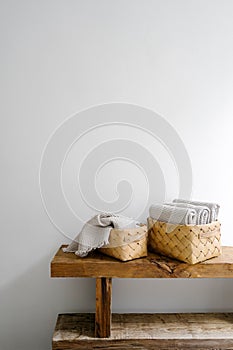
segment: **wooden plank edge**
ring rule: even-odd
[[[70,342],[60,341],[56,342],[52,342],[52,350],[90,350],[94,349],[115,350],[134,349],[143,350],[153,350],[157,349],[162,350],[178,350],[176,349],[184,350],[189,349],[202,350],[233,350],[233,340],[225,339],[207,339],[203,340],[193,339],[185,339],[181,340],[177,339],[143,339],[123,340],[119,339],[115,340],[107,340],[99,338],[100,339],[86,340],[79,340]]]

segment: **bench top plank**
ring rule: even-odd
[[[148,257],[125,262],[121,262],[113,258],[104,255],[96,251],[89,254],[87,257],[83,258],[78,257],[73,253],[64,253],[61,246],[51,262],[51,277],[87,277],[98,278],[102,277],[123,278],[233,278],[233,247],[226,246],[222,247],[222,255],[218,257],[210,259],[204,262],[194,265],[190,265],[149,252]]]

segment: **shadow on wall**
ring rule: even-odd
[[[233,305],[229,310],[229,301],[231,297],[233,289],[233,279],[153,279],[133,279],[129,280],[114,280],[113,297],[113,309],[123,313],[127,309],[128,312],[156,312],[160,313],[167,312],[215,312],[233,312]]]
[[[49,274],[49,263],[52,256],[46,256],[35,265],[28,269],[26,273],[14,280],[1,290],[0,312],[2,316],[0,320],[0,350],[11,350],[15,349],[22,350],[47,350],[51,349],[51,340],[54,327],[58,313],[67,312],[93,312],[95,305],[95,281],[90,279],[50,279]]]

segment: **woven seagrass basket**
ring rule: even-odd
[[[115,258],[122,261],[127,261],[147,256],[147,225],[143,225],[137,228],[125,229],[112,229],[110,233],[109,240],[109,244],[97,249],[102,253]]]
[[[220,240],[221,236],[220,229],[220,224],[218,220],[209,224],[201,225],[177,225],[169,224],[148,218],[148,246],[150,251],[161,253],[163,255],[183,261],[190,264],[195,264],[220,255],[221,253],[221,245]]]

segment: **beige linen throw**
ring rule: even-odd
[[[105,213],[101,213],[93,217],[85,223],[81,231],[70,244],[67,248],[63,248],[63,252],[73,252],[77,255],[81,257],[85,257],[91,250],[101,247],[108,244],[110,232],[112,228],[120,229],[131,228],[135,228],[139,226],[139,223],[131,218],[123,216],[113,214]]]

